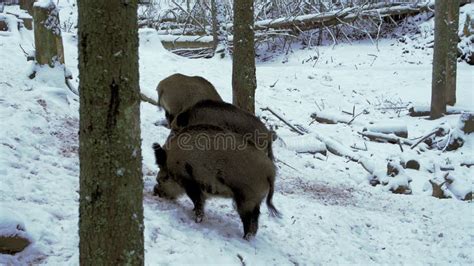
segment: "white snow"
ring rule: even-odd
[[[26,232],[26,228],[24,223],[17,213],[3,206],[0,206],[0,236],[14,236],[18,235],[25,238],[30,238]]]
[[[33,5],[34,7],[38,7],[46,9],[49,9],[50,7],[54,7],[54,2],[51,0],[38,0],[36,1],[35,1]]]
[[[163,143],[170,131],[156,122],[163,119],[164,112],[145,102],[141,106],[142,152],[143,156],[146,265],[184,264],[273,265],[302,264],[306,265],[361,264],[457,264],[472,265],[474,261],[472,240],[474,236],[473,204],[453,198],[441,200],[430,196],[429,180],[441,174],[440,165],[452,165],[455,170],[449,171],[454,181],[448,189],[456,195],[466,193],[474,185],[474,169],[458,165],[474,158],[474,134],[468,135],[462,148],[452,152],[411,150],[406,145],[403,153],[397,145],[365,141],[357,132],[362,125],[384,121],[406,125],[410,137],[424,136],[442,123],[455,127],[460,115],[447,116],[434,121],[406,116],[408,112],[380,108],[409,104],[426,106],[430,103],[432,49],[416,49],[411,45],[392,40],[380,40],[378,49],[368,41],[295,51],[287,56],[278,56],[268,62],[257,62],[257,114],[284,140],[295,138],[296,134],[269,112],[259,109],[268,106],[284,116],[290,122],[311,132],[304,138],[323,139],[366,163],[376,175],[386,178],[387,159],[402,160],[417,159],[421,166],[420,171],[405,169],[402,176],[387,181],[391,184],[409,183],[414,195],[401,195],[389,193],[390,186],[370,186],[370,175],[358,163],[328,153],[327,157],[297,152],[282,145],[273,145],[278,169],[274,204],[284,214],[282,219],[269,218],[267,208],[262,206],[259,231],[255,240],[248,242],[242,239],[242,224],[229,199],[210,199],[206,207],[206,218],[198,225],[192,220],[192,202],[186,196],[173,203],[151,195],[157,172],[151,147],[153,142]],[[0,204],[20,215],[34,242],[27,250],[15,255],[0,255],[0,263],[17,265],[32,264],[63,265],[79,265],[78,213],[79,166],[78,155],[78,97],[68,90],[62,77],[64,69],[40,69],[38,79],[28,80],[28,64],[19,46],[32,47],[32,32],[24,29],[0,36]],[[166,52],[155,30],[140,30],[140,86],[143,93],[156,99],[156,86],[160,80],[174,73],[203,76],[214,84],[224,100],[231,102],[231,59],[188,59]],[[473,67],[461,61],[458,65],[457,95],[459,108],[472,109],[474,105]],[[311,114],[320,110],[316,107],[333,113],[352,112],[354,105],[356,114],[365,109],[369,112],[356,118],[353,125],[340,124],[330,125],[312,123]],[[77,37],[72,33],[64,32],[63,37],[67,69],[73,74],[72,83],[78,88]],[[317,63],[304,61],[317,54],[319,58]],[[69,13],[60,9],[61,20],[66,20]],[[351,145],[367,147],[367,151],[351,149]],[[468,4],[466,8],[474,9],[474,4]],[[60,1],[59,7],[65,6],[65,1]]]

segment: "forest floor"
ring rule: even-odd
[[[143,156],[146,265],[173,264],[285,265],[290,264],[473,264],[474,210],[472,203],[453,198],[439,199],[432,197],[428,181],[434,174],[430,172],[434,165],[453,165],[452,173],[458,185],[472,190],[474,182],[474,168],[460,167],[459,162],[474,155],[474,135],[467,136],[463,147],[450,153],[432,149],[422,153],[405,147],[403,152],[395,145],[364,140],[357,132],[371,123],[386,122],[407,125],[410,138],[423,136],[442,123],[455,126],[460,115],[446,116],[434,121],[407,116],[407,112],[383,108],[410,105],[429,105],[431,94],[432,49],[416,49],[425,39],[408,39],[403,42],[393,39],[381,39],[377,47],[366,41],[300,50],[257,64],[257,115],[276,131],[280,138],[274,146],[278,169],[274,204],[284,214],[282,219],[271,218],[263,206],[258,236],[250,242],[242,240],[242,225],[230,199],[210,199],[206,207],[206,219],[198,225],[192,219],[192,204],[185,196],[174,203],[153,196],[152,191],[158,169],[154,162],[151,146],[153,142],[163,143],[170,131],[156,122],[164,120],[164,113],[148,103],[141,104],[142,152]],[[78,98],[65,87],[62,71],[41,68],[32,81],[26,76],[31,68],[19,46],[32,47],[32,31],[23,30],[0,34],[0,202],[2,214],[13,213],[21,219],[34,242],[25,250],[15,255],[0,255],[0,264],[21,264],[78,265],[78,216],[79,163],[78,156]],[[328,153],[327,156],[298,153],[285,147],[284,140],[295,140],[296,134],[270,113],[260,110],[268,106],[283,115],[291,123],[332,138],[346,147],[367,145],[367,151],[356,151],[369,158],[383,173],[389,158],[416,159],[422,164],[420,171],[410,171],[412,195],[392,194],[387,186],[370,186],[370,175],[357,163]],[[231,102],[231,59],[187,59],[164,51],[155,30],[140,30],[140,85],[142,92],[156,99],[155,88],[159,81],[174,73],[203,76],[215,85],[224,100]],[[474,68],[461,61],[458,65],[457,89],[458,107],[469,109],[474,108]],[[367,111],[350,125],[343,124],[329,125],[313,122],[311,114],[322,110],[340,115],[345,111],[353,112]],[[65,32],[64,37],[66,65],[74,77],[73,84],[78,85],[77,52],[77,36]]]

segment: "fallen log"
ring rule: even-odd
[[[352,117],[348,117],[333,113],[327,112],[319,112],[315,113],[312,113],[310,117],[319,123],[326,124],[332,124],[343,123],[348,124]]]
[[[430,114],[430,107],[428,106],[413,106],[409,108],[409,116],[416,117],[429,116]],[[443,114],[448,115],[452,115],[466,113],[473,113],[473,111],[471,110],[448,106],[447,111]]]
[[[301,136],[282,139],[287,149],[292,150],[298,153],[308,153],[313,154],[320,153],[324,155],[328,154],[327,153],[327,149],[325,144],[317,139],[313,136],[310,134],[306,134],[308,135],[303,135]]]
[[[360,19],[366,19],[379,20],[390,16],[399,15],[413,15],[424,12],[433,12],[434,8],[434,2],[430,2],[426,3],[419,3],[413,4],[401,3],[383,3],[347,8],[340,10],[325,12],[317,14],[311,14],[273,19],[262,20],[255,22],[255,30],[261,30],[270,28],[277,29],[284,29],[305,30],[317,28],[324,26],[330,26],[343,23],[350,23]],[[462,0],[460,4],[465,4],[466,0]],[[233,25],[227,25],[227,27],[231,26]]]
[[[262,110],[269,110],[273,114],[279,119],[289,126],[295,130],[298,134],[308,136],[314,136],[318,140],[322,142],[326,147],[328,151],[335,155],[346,158],[361,165],[373,178],[370,182],[374,185],[380,184],[379,179],[382,177],[386,179],[389,175],[382,171],[373,164],[373,159],[367,158],[366,157],[356,153],[350,149],[344,146],[337,141],[329,137],[323,135],[316,132],[313,132],[307,135],[301,131],[297,129],[283,118],[282,116],[277,114],[273,111],[267,107],[268,108],[262,108]],[[390,185],[390,189],[388,189],[394,193],[405,194],[411,194],[411,190],[409,186],[410,178],[405,175],[401,175],[397,177],[396,176],[396,180],[389,180],[385,185]],[[396,175],[401,171],[398,167]],[[305,131],[310,132],[306,128]]]
[[[360,155],[355,153],[350,149],[345,147],[337,141],[329,137],[327,137],[316,132],[310,133],[317,139],[323,143],[324,143],[328,151],[335,155],[346,158],[354,162],[358,163],[367,171],[374,176],[375,167],[370,163],[370,160]],[[307,134],[294,126],[281,116],[269,108],[267,107],[265,108],[261,108],[261,110],[265,110],[270,112],[283,122],[300,135],[304,135]],[[305,129],[306,132],[310,131]]]
[[[388,142],[393,144],[397,144],[399,143],[412,146],[414,143],[413,141],[405,138],[399,137],[393,134],[387,134],[374,132],[366,131],[364,132],[356,132],[359,134],[363,136],[368,138],[370,140],[380,142]]]
[[[408,137],[408,132],[406,124],[394,123],[377,123],[379,124],[374,124],[363,128],[363,132],[368,131],[376,133],[390,134],[394,134],[394,135],[399,137],[406,138]]]
[[[196,36],[174,35],[159,35],[159,38],[164,48],[168,50],[179,49],[207,48],[213,48],[213,41],[212,36]]]

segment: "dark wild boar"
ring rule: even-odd
[[[160,169],[157,179],[158,183],[154,190],[157,195],[164,198],[173,199],[185,192],[192,201],[194,205],[195,222],[201,222],[204,216],[204,208],[206,196],[217,196],[233,198],[243,224],[244,232],[244,238],[248,240],[257,234],[261,202],[266,197],[266,204],[272,216],[279,216],[279,213],[272,203],[272,199],[274,191],[275,171],[274,163],[260,150],[256,148],[252,142],[247,140],[241,135],[210,125],[200,125],[185,128],[175,134],[170,135],[163,148],[157,142],[153,145],[156,161]]]
[[[196,103],[202,100],[211,99],[217,101],[223,101],[212,84],[204,78],[197,76],[188,76],[181,74],[174,74],[159,82],[157,87],[158,97],[158,102],[159,106],[165,109],[165,114],[169,125],[170,125],[175,116],[181,112],[192,106]]]
[[[173,121],[171,125],[171,129],[178,130],[187,126],[206,124],[214,125],[239,134],[242,135],[255,143],[256,147],[265,151],[270,159],[274,159],[272,147],[272,142],[275,134],[267,128],[256,116],[233,105],[222,101],[204,100],[197,103],[193,106],[179,114]]]

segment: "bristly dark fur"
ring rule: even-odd
[[[203,112],[206,113],[206,110],[212,110],[219,113],[221,111],[230,115],[235,114],[235,117],[242,117],[241,119],[245,120],[247,124],[252,124],[256,125],[256,128],[261,127],[266,128],[259,118],[252,114],[246,111],[241,109],[236,106],[229,103],[219,101],[211,100],[202,100],[197,103],[183,112],[176,116],[175,121],[176,125],[180,128],[187,127],[190,123],[194,116],[201,115],[199,112]],[[268,131],[271,135],[268,145],[267,155],[273,162],[274,158],[272,146],[272,142],[274,139],[274,134],[272,131]],[[229,130],[237,133],[241,133],[239,127],[230,122],[231,123],[220,124],[225,130]],[[254,140],[249,140],[252,145],[256,144]],[[212,120],[207,122],[212,123]]]
[[[201,131],[212,131],[225,132],[229,132],[229,131],[221,127],[213,125],[205,124],[200,124],[198,125],[194,125],[185,127],[179,131],[179,134],[186,133],[184,132]]]
[[[165,165],[166,161],[166,151],[157,143],[153,143],[152,147],[154,151],[156,164],[160,166]]]
[[[203,108],[211,108],[219,110],[219,109],[229,111],[244,112],[249,118],[259,120],[254,115],[245,110],[241,109],[238,107],[232,104],[225,102],[221,102],[213,100],[202,100],[193,106],[188,109],[190,112],[192,109]]]

